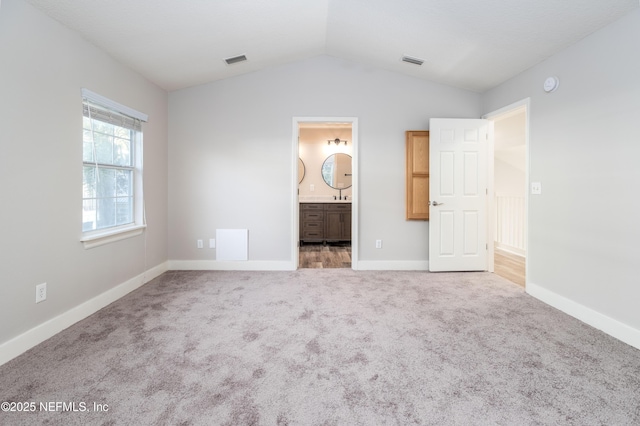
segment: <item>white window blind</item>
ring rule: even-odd
[[[83,87],[82,92],[83,101],[84,100],[94,104],[103,106],[106,109],[117,112],[121,114],[144,122],[148,122],[148,115],[147,115],[127,106],[123,105],[103,96],[84,88]]]
[[[111,124],[131,130],[138,131],[142,131],[141,120],[133,117],[127,116],[93,103],[91,101],[85,100],[83,103],[83,115],[88,118]]]

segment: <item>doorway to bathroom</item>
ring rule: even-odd
[[[296,117],[293,124],[294,180],[292,215],[294,219],[292,249],[296,268],[346,268],[357,269],[357,221],[358,213],[357,181],[357,119],[349,117]]]

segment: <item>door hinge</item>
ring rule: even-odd
[[[485,244],[485,247],[487,251],[488,249],[488,244],[489,243]]]

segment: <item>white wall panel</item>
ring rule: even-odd
[[[3,0],[0,13],[0,179],[2,202],[0,218],[0,344],[77,307],[167,261],[167,148],[168,94],[77,35],[21,0]],[[88,250],[81,244],[82,130],[82,91],[83,87],[149,115],[149,122],[144,124],[144,167],[147,228],[142,235]],[[36,305],[34,301],[35,285],[47,281],[47,300]]]
[[[628,213],[640,211],[640,168],[638,162],[640,147],[637,138],[640,128],[640,56],[637,51],[640,40],[640,10],[636,10],[518,76],[483,95],[483,112],[488,113],[525,98],[530,98],[530,138],[529,142],[530,182],[542,182],[542,195],[528,195],[529,201],[527,266],[529,283],[584,307],[586,312],[595,312],[640,331],[638,272],[640,229],[635,215]],[[561,82],[557,91],[547,94],[541,89],[544,79],[553,75],[558,76]]]
[[[249,230],[251,238],[249,261],[287,261],[292,258],[291,213],[292,117],[358,117],[359,149],[359,261],[428,261],[428,221],[405,221],[405,130],[428,129],[429,117],[479,117],[479,94],[452,88],[326,56],[315,58],[174,92],[169,95],[170,113],[170,172],[169,207],[170,258],[174,260],[215,260],[215,250],[196,249],[195,240],[211,238],[217,228],[240,228]],[[375,250],[375,239],[384,239],[384,249]]]

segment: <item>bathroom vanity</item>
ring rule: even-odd
[[[344,153],[332,153],[325,158],[320,168],[318,160],[311,156],[307,157],[311,166],[319,167],[307,175],[307,165],[301,158],[298,163],[299,203],[299,241],[301,246],[305,243],[351,243],[352,206],[351,202],[352,190],[352,157]],[[316,193],[316,182],[319,177],[326,186],[318,186]],[[304,179],[308,179],[305,190],[300,191]],[[329,139],[329,144],[337,143]],[[304,151],[309,155],[309,149]]]
[[[343,201],[336,201],[334,202],[301,202],[299,212],[300,213],[299,226],[300,244],[313,242],[317,243],[338,242],[351,242],[351,203]]]

